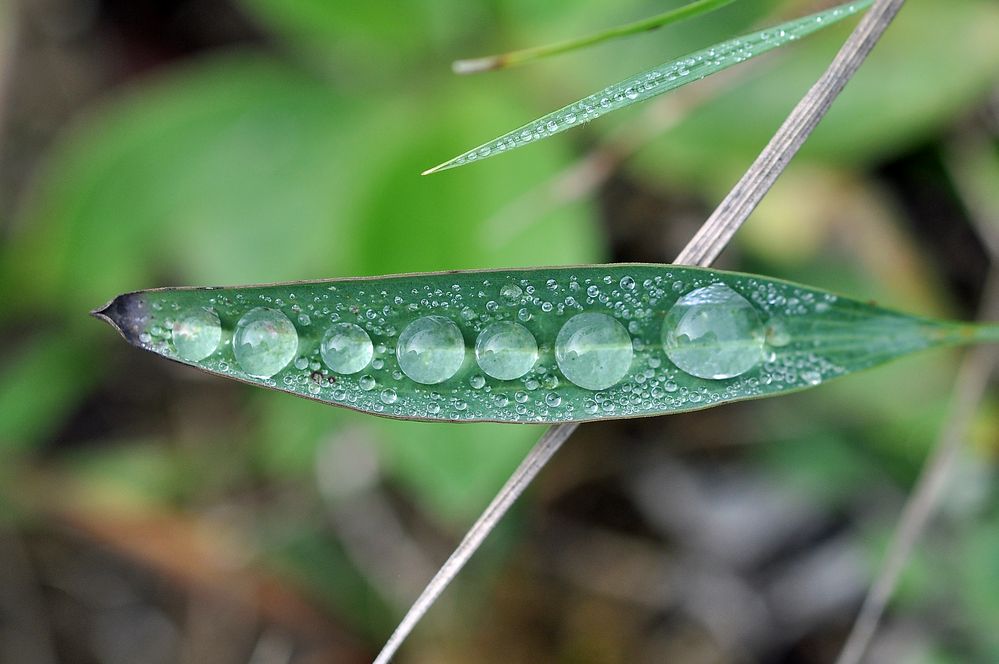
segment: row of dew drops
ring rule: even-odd
[[[668,311],[661,329],[661,342],[667,358],[681,371],[703,379],[720,380],[741,376],[768,359],[769,347],[785,346],[791,340],[782,326],[773,322],[765,327],[756,308],[744,297],[725,284],[718,282],[692,290],[678,299]],[[555,361],[566,379],[583,389],[595,391],[607,389],[621,382],[631,368],[635,349],[630,333],[620,321],[604,313],[589,311],[570,316],[557,333],[554,346]],[[466,347],[461,330],[449,317],[429,314],[411,321],[398,336],[395,353],[401,373],[421,385],[435,385],[453,378],[465,363]],[[231,343],[235,361],[247,375],[267,380],[295,361],[296,369],[318,368],[302,357],[294,360],[299,350],[298,332],[290,319],[276,308],[256,307],[243,314],[236,323]],[[499,320],[484,326],[474,344],[474,359],[483,373],[499,381],[509,381],[525,377],[539,361],[539,346],[533,334],[517,321]],[[379,369],[383,361],[374,355],[376,348],[365,329],[353,323],[338,321],[325,330],[319,349],[320,358],[331,371],[343,375],[357,374],[369,367]],[[216,353],[222,341],[222,325],[214,310],[199,307],[171,322],[169,334],[177,356],[197,363]],[[519,299],[523,292],[519,285],[510,282],[501,287],[500,296],[509,302]],[[382,404],[393,404],[398,398],[395,389],[387,388],[380,393]],[[376,388],[376,380],[366,373],[357,382],[365,392]],[[619,283],[623,291],[634,291],[637,282],[627,275]],[[546,397],[547,406],[558,407],[562,398],[555,391]],[[472,387],[481,388],[486,381],[480,374],[471,377]]]

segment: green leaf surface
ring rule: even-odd
[[[793,283],[752,275],[669,265],[627,264],[621,265],[436,273],[227,288],[166,288],[121,295],[96,314],[114,325],[130,343],[208,372],[377,415],[414,420],[549,423],[647,416],[695,410],[722,403],[804,389],[923,349],[999,339],[999,327],[936,321],[904,314]]]
[[[528,145],[575,127],[606,114],[659,95],[718,72],[813,33],[870,7],[872,0],[856,0],[833,8],[713,45],[708,48],[688,54],[628,78],[489,141],[428,170],[424,174],[446,170],[484,159]]]

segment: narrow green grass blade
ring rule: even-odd
[[[461,166],[506,152],[544,139],[613,111],[618,110],[693,82],[798,39],[860,12],[870,6],[874,0],[857,0],[814,14],[724,42],[668,62],[660,66],[633,76],[531,122],[425,171],[424,175]]]
[[[723,403],[800,390],[931,347],[999,340],[999,327],[935,321],[900,313],[800,285],[759,276],[669,265],[628,264],[618,265],[421,274],[228,288],[164,288],[121,295],[95,314],[113,324],[133,345],[218,375],[381,416],[415,420],[553,423],[647,416],[695,410]]]
[[[651,17],[582,37],[571,39],[548,45],[524,49],[501,54],[455,61],[452,66],[454,73],[467,74],[507,68],[531,62],[548,57],[580,49],[613,39],[653,30],[710,12],[732,3],[735,0],[695,0],[695,1]]]

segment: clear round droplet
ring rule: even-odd
[[[332,370],[341,374],[353,374],[362,370],[371,362],[374,350],[372,342],[366,331],[358,325],[350,323],[339,323],[328,329],[323,337],[320,348],[320,354],[325,364]]]
[[[359,378],[359,387],[365,391],[369,391],[375,388],[378,382],[370,375],[365,375]]]
[[[504,321],[491,324],[479,334],[475,346],[476,359],[481,369],[489,376],[502,380],[509,380],[520,378],[532,369],[538,358],[538,346],[535,338],[523,325],[508,321]]]
[[[391,388],[385,388],[380,394],[380,399],[384,404],[389,405],[395,403],[397,400],[397,393],[395,389]]]
[[[605,314],[588,312],[579,314],[569,319],[557,334],[555,345],[555,355],[558,366],[567,379],[578,386],[592,390],[603,390],[616,384],[628,373],[633,357],[633,347],[631,338],[623,325],[615,319]]]
[[[191,361],[200,361],[215,352],[221,340],[221,324],[217,314],[209,309],[200,308],[181,318],[174,323],[172,334],[173,345],[181,358]]]
[[[232,342],[234,355],[241,368],[249,375],[261,378],[269,378],[289,364],[297,353],[298,345],[298,334],[291,320],[284,314],[277,310],[258,306],[242,316],[237,323]]]
[[[446,317],[433,315],[417,319],[408,325],[399,336],[396,352],[400,369],[411,379],[422,384],[436,384],[455,376],[464,361],[465,349],[462,333],[456,324]]]
[[[764,337],[759,316],[752,304],[725,284],[717,283],[691,291],[679,299],[666,315],[662,330],[662,340],[667,357],[684,372],[704,379],[727,379],[744,374],[759,364],[763,358]]]

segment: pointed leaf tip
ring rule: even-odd
[[[145,299],[141,293],[126,293],[116,297],[102,307],[91,310],[90,315],[109,324],[113,328],[128,342],[137,346],[144,347],[145,345],[141,338],[149,323],[149,314],[147,310]]]
[[[433,174],[446,169],[450,168],[446,162],[432,167],[425,170],[420,174],[423,176]]]

